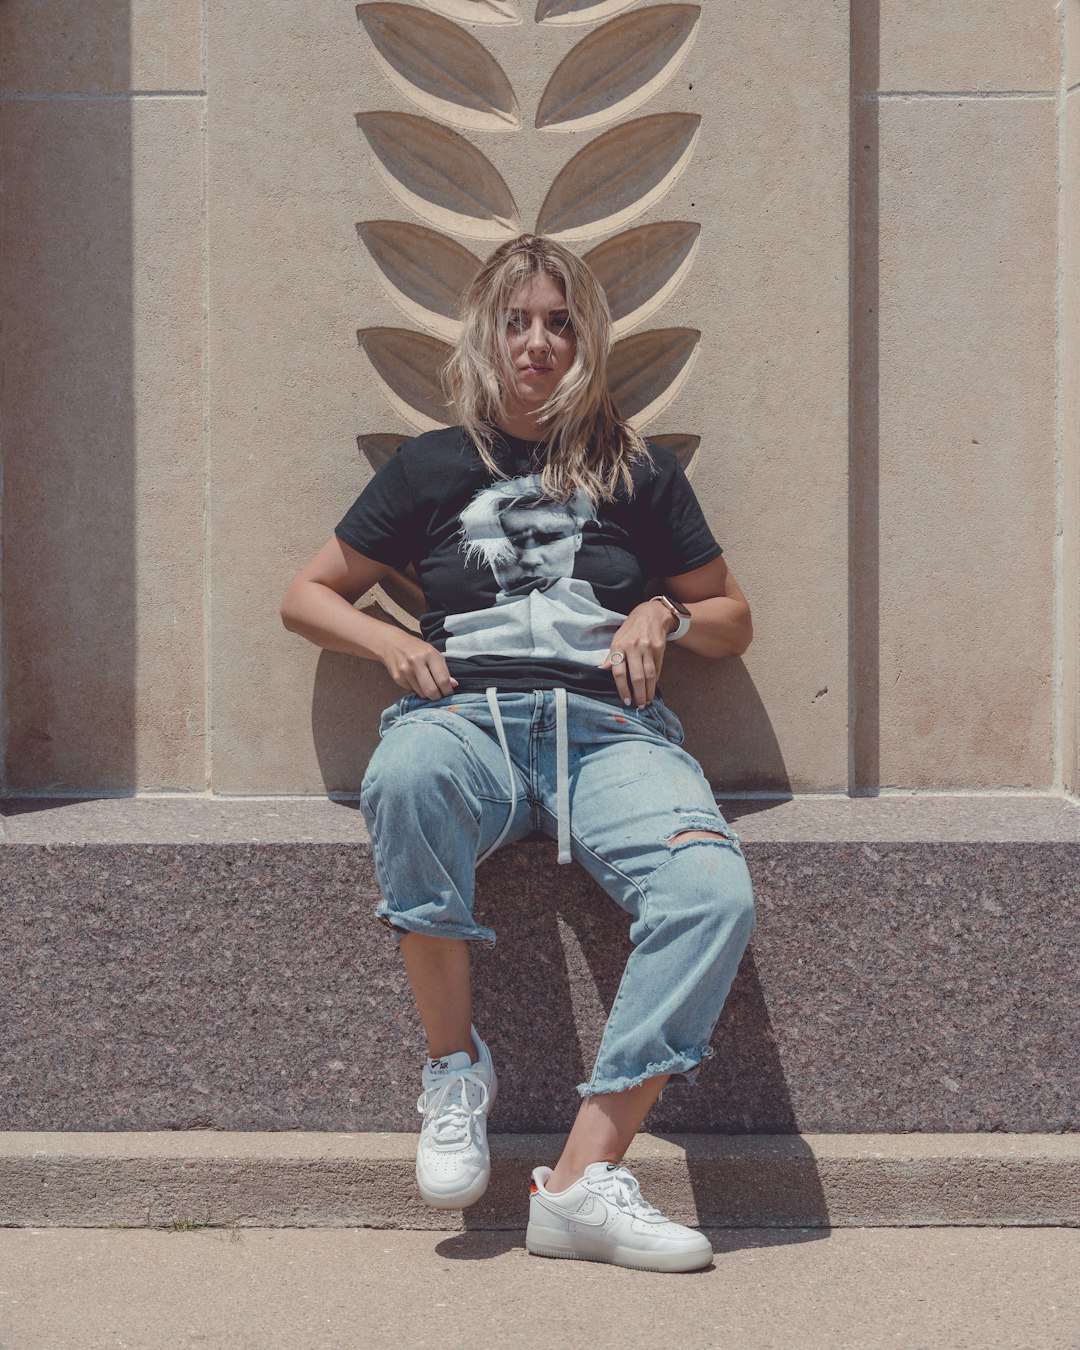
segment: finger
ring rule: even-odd
[[[647,682],[640,654],[635,653],[627,656],[627,664],[629,668],[629,678],[632,686],[635,705],[640,709],[647,704]]]
[[[648,655],[643,658],[643,670],[646,681],[646,702],[651,703],[655,696],[659,673],[659,662],[654,658]]]
[[[428,669],[442,697],[447,697],[454,692],[457,682],[449,673],[445,658],[436,649],[428,658]]]
[[[425,661],[412,666],[411,671],[415,690],[420,696],[432,701],[440,699],[444,696],[435,681]]]
[[[630,706],[632,700],[630,687],[627,678],[625,662],[612,665],[608,662],[608,668],[610,669],[619,694],[625,706]]]

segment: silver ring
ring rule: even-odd
[[[620,651],[612,651],[609,655],[609,663],[614,666],[623,664],[626,658],[624,653]]]

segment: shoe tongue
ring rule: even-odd
[[[599,1162],[588,1165],[585,1170],[584,1176],[596,1180],[601,1179],[613,1173],[617,1170],[618,1164],[614,1164],[606,1162]]]
[[[439,1058],[433,1058],[429,1060],[429,1069],[430,1073],[437,1076],[452,1071],[471,1067],[472,1059],[468,1052],[461,1051]]]

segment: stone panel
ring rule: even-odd
[[[1067,87],[1071,89],[1080,84],[1080,0],[1064,0],[1065,34],[1065,80]]]
[[[1061,21],[1058,0],[963,0],[945,5],[936,0],[852,0],[855,87],[859,90],[914,91],[1055,91],[1061,71]]]
[[[4,633],[8,782],[12,788],[61,791],[203,786],[202,361],[201,109],[195,101],[88,101],[19,101],[3,104],[4,280]]]
[[[586,132],[531,125],[550,75],[590,32],[588,26],[524,24],[470,28],[511,81],[523,126],[485,130],[499,110],[464,108],[451,136],[442,126],[457,115],[443,79],[437,100],[419,88],[423,78],[395,48],[396,79],[386,78],[352,12],[277,5],[212,5],[209,26],[210,140],[214,785],[223,791],[355,790],[374,742],[378,712],[398,691],[376,665],[316,652],[277,626],[276,609],[291,574],[321,545],[370,474],[355,437],[405,434],[431,413],[430,386],[387,395],[367,350],[388,361],[385,337],[358,348],[356,329],[414,328],[429,312],[446,332],[436,287],[402,299],[356,232],[357,222],[406,221],[419,237],[436,230],[481,256],[490,250],[499,219],[533,225],[557,176],[583,147],[611,134],[613,152],[591,151],[602,170],[628,145],[640,145],[640,214],[628,222],[615,173],[606,231],[680,220],[702,227],[692,268],[648,317],[650,329],[701,333],[690,378],[662,399],[648,432],[701,436],[693,477],[733,567],[755,602],[759,635],[746,661],[713,666],[673,652],[664,687],[690,723],[693,746],[718,784],[818,788],[846,784],[847,21],[841,12],[793,14],[781,30],[738,6],[719,18],[705,9],[694,45],[669,54],[647,105],[617,89],[634,118],[670,118],[631,130],[628,121],[593,132],[603,113],[586,104]],[[460,140],[482,153],[512,197],[490,176],[494,216],[449,184],[438,202],[424,195],[442,145],[457,164],[477,163]],[[597,247],[599,226],[553,205],[547,211],[575,248]],[[420,337],[394,341],[394,351],[435,352],[438,346]],[[492,108],[500,82],[485,64]],[[700,116],[697,140],[679,139]],[[383,226],[364,239],[386,240]]]
[[[1063,259],[1063,363],[1064,394],[1062,596],[1062,776],[1067,789],[1080,794],[1080,377],[1077,372],[1080,365],[1080,89],[1069,94],[1066,103]],[[1070,15],[1071,25],[1080,20],[1080,15]]]
[[[862,744],[863,784],[878,758],[881,784],[901,787],[1049,786],[1052,781],[1055,467],[1055,315],[1057,151],[1053,100],[890,100],[863,106],[856,141],[860,182],[855,356],[863,478],[876,478],[877,503],[855,518],[854,546],[864,565],[853,574],[853,589],[876,613],[880,639],[879,665],[861,670],[859,696],[879,704]]]
[[[0,87],[5,91],[44,93],[114,93],[135,90],[196,90],[200,88],[200,0],[97,0],[91,4],[70,0],[45,5],[38,0],[6,0],[0,7]]]

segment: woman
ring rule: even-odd
[[[407,695],[386,711],[361,795],[382,894],[378,915],[395,934],[429,1043],[418,1108],[424,1116],[415,1169],[421,1193],[432,1206],[459,1209],[480,1199],[490,1174],[485,1122],[498,1086],[489,1050],[472,1025],[469,942],[496,940],[472,915],[476,862],[537,828],[559,839],[559,862],[579,861],[630,915],[633,948],[573,1127],[555,1167],[534,1170],[527,1247],[534,1254],[598,1260],[649,1269],[690,1270],[710,1263],[711,1245],[701,1233],[669,1222],[647,1202],[621,1158],[666,1082],[693,1082],[755,921],[746,863],[697,763],[680,748],[682,728],[656,691],[669,640],[711,659],[743,653],[751,640],[750,612],[674,455],[645,443],[617,412],[606,384],[611,319],[600,285],[582,260],[548,239],[524,235],[502,245],[485,262],[464,299],[462,332],[444,374],[461,425],[408,440],[378,472],[322,549],[292,582],[281,609],[285,626],[325,648],[380,661]],[[357,611],[353,604],[390,570],[417,569],[427,604],[420,637]]]

